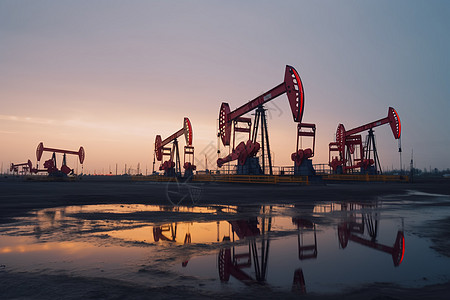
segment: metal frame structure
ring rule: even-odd
[[[228,103],[222,102],[219,113],[219,136],[224,146],[230,146],[231,136],[233,133],[233,147],[231,152],[228,156],[218,159],[217,164],[219,168],[225,163],[239,159],[239,165],[244,165],[248,158],[256,155],[261,146],[263,154],[263,174],[265,174],[265,153],[267,150],[269,161],[269,175],[273,174],[271,162],[270,148],[265,110],[263,105],[283,94],[287,95],[291,109],[294,122],[301,123],[304,109],[304,92],[302,82],[298,73],[294,67],[287,65],[285,71],[285,77],[283,82],[270,90],[232,111],[231,111]],[[251,138],[247,143],[241,142],[235,149],[235,132],[250,132],[248,128],[242,128],[236,126],[238,122],[246,122],[251,126],[249,118],[242,119],[243,115],[250,112],[256,108],[255,120]],[[259,126],[261,127],[261,145],[257,141],[257,137]]]
[[[67,150],[54,148],[44,147],[43,142],[40,142],[37,147],[36,151],[37,163],[37,168],[32,171],[36,173],[39,172],[39,164],[41,157],[42,159],[43,152],[53,152],[52,158],[44,162],[44,166],[48,173],[55,176],[62,175],[67,175],[74,171],[68,167],[66,163],[66,155],[68,154],[73,155],[77,155],[80,163],[83,169],[83,164],[85,157],[85,149],[81,146],[78,151]],[[56,153],[62,153],[63,155],[62,165],[60,171],[57,167],[56,157]]]
[[[298,123],[297,132],[296,151],[291,154],[291,159],[294,163],[294,175],[315,175],[315,171],[310,160],[310,158],[314,157],[315,147],[315,143],[316,125],[309,123]],[[310,148],[303,149],[298,147],[303,137],[312,138],[312,149]],[[308,165],[303,163],[308,160]]]
[[[154,157],[153,164],[153,172],[154,174],[155,156],[158,161],[163,161],[164,156],[169,156],[168,160],[162,163],[159,169],[164,171],[166,176],[175,177],[181,176],[181,166],[178,142],[178,138],[184,135],[186,141],[186,145],[184,148],[184,161],[185,175],[189,172],[192,176],[192,171],[195,170],[194,159],[194,147],[192,146],[193,140],[193,132],[191,122],[186,116],[183,121],[183,127],[179,130],[163,140],[160,135],[157,135],[155,139]],[[172,143],[172,148],[166,146],[170,143]],[[186,161],[186,157],[193,159],[190,161]],[[173,161],[175,155],[175,162]]]
[[[23,174],[32,173],[33,169],[31,160],[27,160],[29,161],[25,163],[21,163],[17,164],[11,163],[10,170],[10,171],[19,175],[19,173]],[[21,167],[21,169],[19,172],[19,167]]]
[[[341,173],[345,174],[358,168],[367,172],[369,167],[374,166],[374,174],[382,173],[381,167],[375,142],[374,128],[385,124],[389,124],[393,133],[395,139],[398,139],[400,146],[401,128],[401,123],[398,114],[394,108],[389,107],[387,117],[378,120],[346,131],[343,124],[339,124],[336,133],[336,141],[329,144],[329,164],[335,173]],[[364,147],[360,133],[368,130],[368,138]],[[338,156],[332,156],[333,152],[338,152]],[[399,152],[401,152],[401,148],[399,145]],[[359,146],[359,151],[355,151]],[[354,156],[359,153],[359,157]]]

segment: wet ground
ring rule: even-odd
[[[2,181],[0,239],[0,289],[2,298],[89,298],[172,299],[281,297],[285,298],[416,299],[427,297],[446,299],[450,289],[450,195],[447,183],[397,184],[333,184],[314,186],[269,186],[247,185],[105,182],[66,183]]]

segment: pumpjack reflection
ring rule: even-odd
[[[318,248],[320,232],[325,231],[332,227],[337,226],[337,235],[340,249],[346,249],[350,241],[391,255],[395,266],[399,266],[402,262],[405,250],[405,238],[402,230],[398,230],[393,246],[389,245],[390,236],[395,237],[395,233],[384,224],[380,224],[380,215],[377,203],[331,203],[320,205],[302,205],[282,208],[275,206],[241,207],[232,208],[236,216],[245,215],[244,219],[223,220],[211,222],[174,222],[161,225],[153,226],[153,237],[155,242],[184,244],[217,243],[221,245],[217,258],[218,272],[221,282],[229,282],[232,278],[246,285],[262,285],[283,284],[272,282],[273,277],[268,277],[268,269],[275,269],[271,272],[280,272],[278,263],[269,266],[269,260],[276,261],[290,260],[289,264],[293,273],[290,278],[292,283],[291,290],[296,293],[305,294],[307,290],[306,286],[308,282],[307,270],[316,263],[307,262],[318,259]],[[297,234],[296,243],[280,243],[286,246],[296,248],[296,256],[274,257],[274,255],[283,255],[284,251],[277,248],[281,240],[294,241],[292,234]],[[324,216],[333,213],[340,217],[334,226]],[[192,252],[186,251],[186,257],[182,259],[182,267],[187,267]],[[289,279],[283,275],[283,283],[289,285]],[[325,249],[327,255],[333,249]],[[284,231],[287,235],[278,235]],[[273,251],[269,247],[276,247]],[[271,239],[276,236],[276,241]],[[219,215],[223,212],[218,210]]]
[[[363,211],[368,205],[356,204],[352,203],[343,207],[343,211],[349,209],[349,214],[345,220],[338,225],[338,237],[340,246],[345,249],[350,241],[387,253],[392,256],[394,266],[399,266],[403,261],[405,249],[405,240],[403,230],[398,230],[396,238],[393,246],[388,246],[377,242],[379,217],[378,212],[371,210],[367,212]],[[359,214],[354,212],[357,208],[362,210]]]
[[[167,224],[153,227],[153,233],[154,241],[158,243],[159,240],[172,242],[176,242],[177,228],[178,223],[170,223],[172,224]],[[189,244],[193,241],[192,240],[190,232],[186,232],[184,239],[184,245]],[[182,263],[182,267],[186,267],[189,261],[189,258],[186,258]]]
[[[386,245],[378,242],[379,230],[379,212],[376,203],[363,204],[347,203],[331,204],[327,207],[298,208],[302,213],[292,218],[292,224],[297,228],[297,238],[298,258],[300,262],[307,260],[314,260],[318,258],[318,242],[316,229],[317,223],[321,226],[322,218],[315,218],[314,213],[331,213],[336,211],[346,213],[346,217],[338,225],[338,238],[341,249],[345,249],[350,241],[390,254],[393,258],[394,266],[399,266],[403,260],[405,249],[405,238],[402,230],[398,230],[396,238],[393,246]],[[259,284],[267,284],[267,273],[269,257],[270,235],[268,234],[272,229],[273,222],[271,214],[272,206],[266,211],[262,207],[263,213],[259,218],[255,217],[237,221],[229,221],[232,227],[232,236],[224,236],[223,241],[232,243],[231,245],[221,248],[218,257],[219,278],[223,282],[227,282],[233,277],[246,285]],[[303,268],[296,268],[293,275],[292,286],[292,292],[306,294],[306,282]],[[243,252],[241,246],[235,244],[236,238],[248,241],[248,250]],[[382,235],[390,236],[389,230]],[[253,274],[250,272],[252,265],[254,270]],[[239,253],[237,248],[241,249]]]
[[[270,243],[270,237],[269,233],[272,229],[272,207],[262,207],[262,217],[259,218],[255,217],[243,220],[229,221],[232,228],[231,232],[231,236],[223,236],[223,242],[232,242],[231,246],[221,248],[219,252],[218,259],[219,278],[223,282],[228,282],[231,276],[247,285],[259,284],[264,285],[267,281],[267,273]],[[317,258],[317,246],[316,225],[307,219],[299,217],[293,217],[291,223],[297,227],[298,243],[298,259],[302,260]],[[292,290],[296,292],[306,293],[306,287],[302,269],[301,268],[294,271]],[[244,240],[248,241],[248,250],[244,252],[242,250],[238,252],[236,244],[236,237],[240,240]],[[313,242],[305,242],[306,236],[312,234]],[[253,266],[254,275],[250,276],[248,269]]]
[[[153,233],[154,241],[157,242],[160,240],[165,241],[175,242],[176,241],[177,227],[177,223],[170,223],[172,224],[167,224],[153,227]]]
[[[270,241],[266,233],[271,232],[272,222],[271,212],[273,207],[266,208],[262,208],[263,215],[261,221],[260,228],[257,227],[259,223],[257,217],[255,217],[245,220],[229,221],[232,227],[232,232],[231,236],[224,236],[223,241],[225,242],[230,241],[235,242],[235,235],[241,240],[247,239],[249,243],[247,252],[237,253],[235,245],[229,247],[221,248],[219,252],[218,259],[219,277],[222,282],[228,282],[231,276],[248,285],[255,284],[264,284],[266,281],[266,276],[269,253],[269,249]],[[251,267],[253,258],[255,278],[252,277],[243,270]],[[261,246],[258,252],[257,236],[261,236],[260,240]],[[266,212],[269,215],[266,217]]]
[[[318,254],[317,247],[316,224],[307,219],[300,217],[293,217],[292,222],[297,226],[298,232],[298,256],[299,260],[316,259]],[[294,292],[298,292],[302,294],[306,294],[306,285],[304,276],[302,268],[295,269],[292,290]],[[305,230],[313,230],[313,243],[309,243],[307,244],[304,240]]]

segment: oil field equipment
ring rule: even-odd
[[[304,108],[304,94],[302,82],[298,73],[292,66],[287,65],[285,71],[285,77],[283,82],[265,93],[239,107],[233,111],[231,111],[228,103],[222,102],[219,113],[219,123],[218,134],[224,146],[230,146],[232,139],[232,147],[230,150],[230,154],[222,158],[218,158],[217,163],[219,168],[231,161],[238,160],[237,175],[253,175],[266,174],[266,157],[267,159],[268,174],[273,175],[272,162],[264,104],[286,93],[288,98],[294,122],[301,124]],[[236,132],[241,132],[250,134],[246,142],[242,141],[235,148],[235,136]],[[242,116],[256,109],[254,123],[252,128],[251,119]],[[261,149],[262,164],[262,168],[256,155]],[[261,138],[259,143],[257,140],[259,130],[261,130]]]
[[[294,175],[298,175],[307,176],[315,175],[315,171],[313,167],[311,158],[314,156],[315,144],[316,125],[308,123],[298,123],[297,134],[296,152],[291,154],[291,159],[294,163]],[[303,149],[299,147],[299,143],[303,137],[307,137],[312,138],[312,149],[310,148]]]
[[[164,171],[164,175],[170,177],[181,177],[181,165],[178,144],[178,138],[183,135],[185,136],[186,144],[184,147],[184,156],[183,167],[185,170],[184,177],[189,177],[193,175],[193,171],[197,169],[194,163],[194,147],[192,146],[193,138],[193,132],[191,122],[186,116],[183,122],[183,128],[182,128],[167,138],[163,140],[160,135],[157,135],[155,140],[153,170],[154,173],[155,156],[157,160],[162,162],[158,170]],[[172,143],[172,147],[166,147],[171,141]],[[163,162],[162,161],[165,156],[169,159]]]
[[[27,173],[31,173],[33,169],[32,167],[32,163],[29,159],[28,162],[24,163],[21,163],[17,164],[11,163],[10,170],[13,174],[19,175],[26,175]]]
[[[358,169],[361,173],[368,174],[375,174],[382,173],[381,167],[375,143],[375,138],[373,128],[386,124],[390,125],[395,139],[399,140],[399,151],[401,154],[401,146],[400,142],[401,130],[401,125],[399,116],[394,108],[389,107],[388,112],[388,116],[382,119],[346,131],[343,124],[339,124],[336,133],[336,141],[329,144],[329,165],[335,174],[346,174]],[[360,133],[368,130],[368,135],[364,146]],[[337,151],[338,155],[333,156]]]
[[[42,170],[38,170],[40,160],[42,156],[44,151],[53,152],[51,159],[44,162],[44,167],[50,176],[66,176],[69,174],[73,174],[74,170],[67,166],[66,159],[66,154],[77,155],[80,163],[83,168],[83,164],[85,157],[85,152],[83,147],[81,146],[78,151],[65,150],[53,148],[44,147],[43,142],[40,142],[36,150],[36,155],[38,163],[37,164],[37,169],[33,171],[36,173]],[[57,169],[56,153],[62,153],[63,155],[61,169]]]

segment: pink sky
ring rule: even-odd
[[[44,142],[44,146],[76,150],[82,145],[86,151],[84,171],[100,173],[115,169],[116,162],[121,173],[125,165],[151,170],[155,135],[159,134],[164,138],[182,127],[183,116],[189,117],[193,126],[196,155],[217,147],[216,126],[221,101],[226,101],[234,109],[283,81],[285,64],[294,66],[302,78],[305,91],[305,109],[303,121],[317,124],[316,154],[313,163],[328,163],[328,143],[332,141],[338,124],[351,128],[385,117],[390,105],[397,110],[402,121],[403,164],[408,166],[413,149],[417,168],[449,168],[448,150],[450,146],[449,61],[449,3],[437,1],[427,4],[417,1],[368,1],[356,4],[351,1],[304,3],[297,1],[249,1],[243,2],[188,1],[176,4],[169,1],[95,1],[60,2],[50,1],[1,1],[0,6],[0,136],[2,143],[0,158],[4,170],[13,162],[36,161],[35,150],[39,142]],[[269,132],[276,165],[291,166],[290,154],[295,150],[295,125],[291,116],[287,98],[283,95],[267,105],[271,112],[269,119]],[[388,125],[375,129],[381,162],[384,168],[399,167],[397,144]],[[71,158],[69,165],[75,169],[76,161]]]

